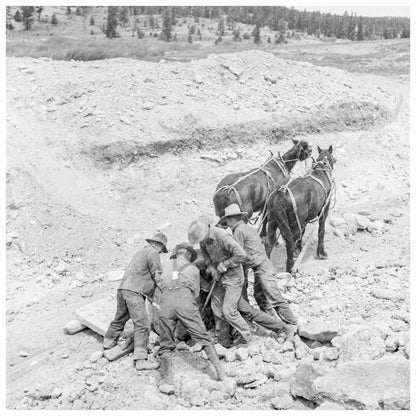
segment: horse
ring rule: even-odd
[[[234,203],[239,204],[241,211],[248,212],[248,218],[251,218],[254,212],[260,212],[264,209],[266,201],[272,189],[281,184],[289,177],[290,172],[297,161],[302,161],[308,158],[312,152],[310,145],[305,141],[300,141],[292,139],[294,146],[290,149],[282,156],[274,156],[272,153],[270,157],[261,167],[240,173],[229,174],[222,179],[217,186],[213,199],[216,215],[221,218],[224,214],[225,208]]]
[[[324,249],[325,222],[328,214],[330,200],[335,184],[332,175],[333,166],[337,159],[333,155],[332,145],[324,151],[318,146],[319,154],[309,173],[302,177],[295,178],[284,185],[277,188],[271,194],[266,206],[268,220],[265,244],[266,252],[269,258],[276,242],[276,231],[278,227],[286,245],[287,256],[286,271],[291,273],[294,263],[294,254],[295,248],[300,252],[302,245],[302,239],[307,224],[315,220],[319,220],[317,255],[318,259],[327,259],[327,254]]]

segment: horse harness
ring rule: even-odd
[[[254,169],[253,171],[240,178],[231,185],[225,185],[216,190],[215,194],[224,191],[228,193],[234,192],[236,199],[241,211],[243,211],[243,203],[240,195],[235,186],[252,175],[260,171],[264,173],[266,177],[267,188],[269,195],[275,184],[275,181],[270,172],[266,168],[265,170],[267,164],[274,161],[278,167],[285,177],[289,177],[289,172],[279,152],[278,157],[274,157],[268,161],[259,168]]]
[[[313,166],[311,171],[302,178],[310,178],[317,182],[323,189],[325,194],[325,202],[323,206],[316,219],[309,222],[310,223],[314,222],[320,218],[323,212],[326,207],[329,200],[330,200],[333,188],[334,182],[331,175],[328,172],[328,170],[333,170],[325,158],[323,163],[328,169],[315,169],[319,161]],[[297,178],[291,178],[286,184],[279,187],[274,191],[282,191],[288,193],[292,204],[293,210],[297,223],[299,229],[300,237],[301,239],[302,233],[302,229],[299,218],[298,213],[297,204],[293,193],[289,187],[290,183]],[[327,190],[322,181],[318,178],[312,174],[314,170],[319,170],[324,171],[330,185],[329,190]]]

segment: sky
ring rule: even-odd
[[[317,11],[328,13],[343,14],[346,10],[349,14],[354,13],[358,15],[377,17],[382,16],[399,16],[410,17],[410,7],[402,6],[309,6],[302,6],[295,6],[298,10]]]

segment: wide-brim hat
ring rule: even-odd
[[[198,255],[196,251],[189,243],[184,242],[175,246],[175,247],[173,250],[172,255],[176,255],[178,250],[182,249],[186,249],[187,250],[191,253],[191,257],[190,261],[191,263],[195,261],[196,260]]]
[[[145,239],[148,243],[152,242],[156,242],[162,244],[162,250],[165,254],[166,253],[168,252],[167,247],[167,236],[162,233],[156,233],[153,237],[146,239]]]
[[[220,219],[218,216],[211,214],[205,214],[198,217],[198,221],[206,223],[206,224],[214,226],[218,224]]]
[[[238,204],[231,204],[225,208],[225,212],[223,216],[222,216],[220,220],[221,222],[225,219],[229,217],[241,217],[248,216],[248,213],[244,211],[241,211],[241,210]]]
[[[208,228],[209,226],[207,223],[196,220],[194,220],[190,225],[188,228],[188,239],[190,244],[193,245],[197,243],[200,243],[206,236],[208,232]]]

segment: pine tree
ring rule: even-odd
[[[253,37],[254,44],[255,43],[259,43],[261,42],[260,31],[260,27],[259,23],[256,23],[255,27],[252,33]]]
[[[360,17],[358,26],[357,35],[357,40],[359,41],[363,41],[364,39],[363,21],[363,17],[361,15]]]
[[[200,30],[198,27],[197,34],[197,35],[200,41],[202,40],[202,35]]]
[[[76,7],[76,9],[75,13],[77,16],[81,16],[82,15],[82,11],[80,7]]]
[[[107,22],[106,29],[106,37],[111,38],[113,38],[117,36],[118,15],[118,6],[108,6]]]
[[[193,42],[192,37],[191,30],[189,30],[188,33],[188,43],[192,43]]]
[[[406,27],[402,30],[401,34],[401,38],[410,38],[410,27]]]
[[[285,42],[286,38],[286,35],[288,26],[288,22],[281,18],[278,22],[277,29],[280,33],[279,36],[279,40],[281,40],[277,43],[281,43]]]
[[[121,8],[120,6],[119,20],[123,27],[127,24],[129,20],[128,17],[128,7],[124,6],[122,6]]]
[[[90,16],[90,17],[89,21],[90,25],[94,26],[95,24],[95,20],[93,16]]]
[[[42,11],[45,9],[41,6],[37,6],[36,8],[36,12],[38,15],[38,21],[40,21],[40,18]]]
[[[167,42],[171,41],[172,35],[172,22],[170,13],[168,8],[165,8],[163,14],[162,32],[164,35]]]
[[[22,19],[24,27],[26,31],[30,30],[32,27],[33,22],[34,18],[33,19],[34,7],[32,6],[23,6],[21,7],[22,13]]]
[[[56,26],[58,24],[58,20],[56,14],[54,13],[51,18],[51,24]]]
[[[217,34],[221,36],[222,37],[225,33],[225,27],[224,20],[221,16],[221,19],[219,21],[217,30]]]
[[[17,10],[14,15],[14,20],[17,22],[22,22],[22,16],[19,10]]]
[[[72,11],[70,6],[67,6],[66,9],[66,15],[68,16],[72,14]]]
[[[149,17],[149,25],[151,29],[154,29],[155,27],[155,23],[154,16],[151,14]]]

